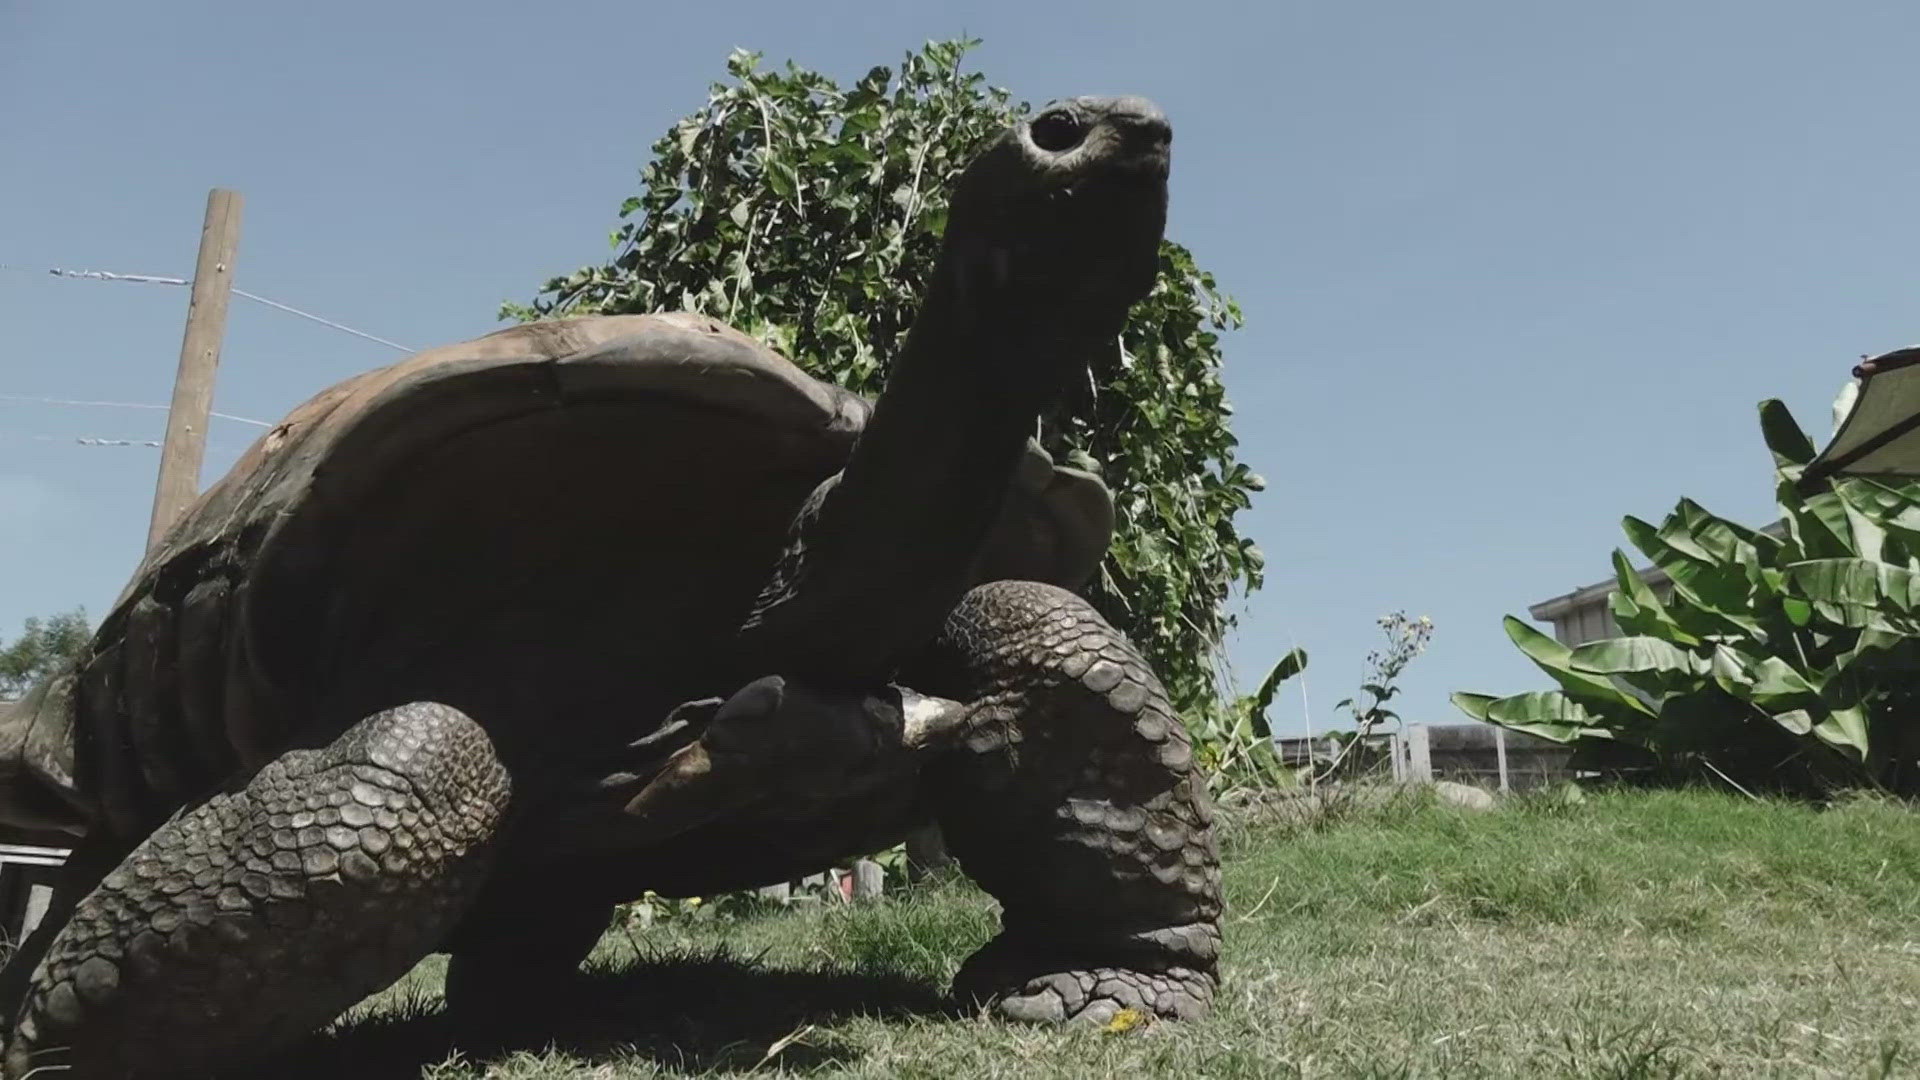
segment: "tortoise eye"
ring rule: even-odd
[[[1030,123],[1030,135],[1035,145],[1046,151],[1057,152],[1068,150],[1079,144],[1085,134],[1085,128],[1079,118],[1065,110],[1056,109],[1044,113]]]

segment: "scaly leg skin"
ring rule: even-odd
[[[1030,1021],[1107,1020],[1125,1008],[1164,1018],[1195,1019],[1208,1012],[1216,988],[1221,902],[1217,847],[1211,832],[1212,808],[1203,779],[1192,772],[1190,743],[1159,682],[1134,648],[1082,599],[1056,587],[1026,582],[996,582],[974,588],[955,609],[928,657],[904,672],[904,681],[927,693],[971,703],[962,746],[926,769],[941,827],[961,868],[1002,903],[1002,933],[966,962],[954,981],[956,994],[988,1002],[1005,1018]]]
[[[129,846],[117,837],[90,835],[80,841],[58,873],[52,901],[35,930],[7,958],[4,970],[0,970],[0,1024],[10,1039],[13,1025],[29,992],[31,976],[47,952],[52,940],[70,917],[78,901],[93,890],[100,882],[125,856]]]
[[[444,938],[483,883],[495,832],[509,800],[509,780],[483,730],[454,708],[416,702],[375,715],[357,724],[324,750],[292,750],[265,767],[240,791],[219,795],[162,825],[82,900],[37,969],[2,1070],[9,1080],[47,1071],[74,1078],[176,1073],[246,1063],[296,1039],[402,975]]]

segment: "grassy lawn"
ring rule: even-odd
[[[276,1075],[465,1078],[710,1076],[749,1071],[867,1077],[1540,1077],[1920,1077],[1920,816],[1890,805],[1862,801],[1824,812],[1703,793],[1620,794],[1569,802],[1538,797],[1483,814],[1409,802],[1302,823],[1248,810],[1233,816],[1227,835],[1229,903],[1226,982],[1214,1016],[1197,1025],[1155,1024],[1124,1033],[1021,1028],[952,1012],[940,993],[959,960],[993,932],[992,901],[961,883],[924,888],[872,906],[817,908],[723,921],[677,922],[603,940],[585,993],[530,1033],[497,1032],[501,1045],[457,1044],[437,1012],[441,961],[435,958],[303,1049]]]

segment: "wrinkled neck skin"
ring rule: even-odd
[[[1037,290],[1017,282],[1001,249],[951,242],[918,318],[846,468],[818,492],[798,521],[782,564],[742,630],[739,662],[743,678],[775,672],[823,685],[860,686],[885,681],[906,652],[931,639],[968,586],[971,563],[998,514],[1037,418],[1059,394],[1067,379],[1119,333],[1127,304],[1082,299],[1065,305],[1055,290]]]

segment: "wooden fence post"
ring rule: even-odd
[[[1433,778],[1430,737],[1427,725],[1417,723],[1408,725],[1408,771],[1410,780],[1421,783],[1431,783]]]
[[[223,339],[243,202],[238,192],[215,188],[209,195],[191,291],[189,309],[163,443],[147,546],[150,551],[197,496],[213,397],[214,382]]]
[[[855,901],[877,900],[882,896],[884,888],[884,870],[879,864],[871,860],[862,859],[853,863],[852,874],[853,878],[851,899]]]
[[[1504,728],[1495,725],[1494,729],[1499,785],[1499,791],[1504,792],[1510,791],[1507,750]]]

